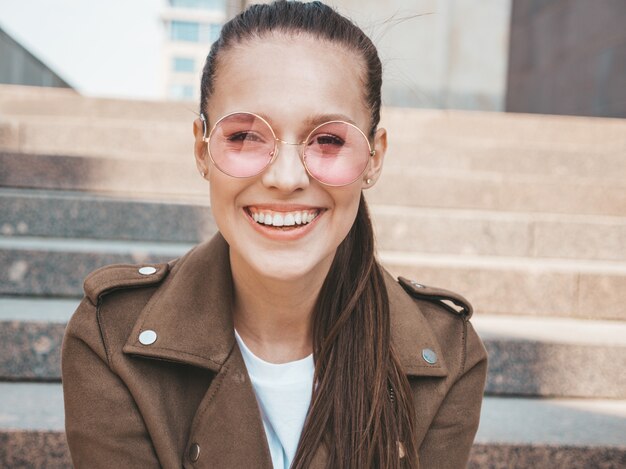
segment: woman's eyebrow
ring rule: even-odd
[[[327,122],[332,121],[344,121],[356,125],[356,123],[348,116],[344,114],[338,113],[333,113],[331,114],[319,114],[313,115],[307,118],[305,122],[307,124],[314,126]]]

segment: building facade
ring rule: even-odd
[[[165,99],[198,101],[199,97],[200,78],[205,59],[212,43],[218,38],[221,28],[225,21],[241,10],[242,6],[242,1],[216,0],[167,0],[167,6],[163,11],[161,17],[164,26],[165,36],[162,58],[162,95]]]

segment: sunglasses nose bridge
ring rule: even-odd
[[[275,137],[276,144],[275,147],[274,154],[274,158],[278,157],[279,151],[279,147],[278,143],[289,146],[296,147],[300,147],[304,145],[305,145],[306,141],[300,142],[289,142],[281,139],[277,137]],[[299,149],[298,154],[304,164],[304,160],[303,155],[304,151]]]

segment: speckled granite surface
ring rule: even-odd
[[[626,465],[626,444],[623,448],[605,447],[587,447],[536,445],[476,444],[472,449],[471,458],[467,469],[623,469]]]
[[[65,324],[51,323],[11,321],[1,321],[0,326],[0,374],[0,380],[5,379],[10,380],[21,379],[60,380],[60,356],[62,340],[65,328]]]
[[[46,243],[49,250],[15,249],[10,246],[0,248],[0,265],[7,267],[0,270],[0,295],[39,295],[81,297],[83,293],[82,284],[88,273],[105,265],[117,263],[156,263],[166,261],[177,257],[186,251],[187,247],[173,247],[168,255],[165,251],[155,254],[150,251],[150,247],[141,247],[137,245],[115,246],[117,252],[104,246],[90,245],[81,246],[79,242],[74,242],[72,248],[80,248],[82,252],[63,250],[63,246],[56,246],[50,241]]]
[[[97,192],[112,192],[159,197],[174,195],[189,198],[208,198],[207,186],[197,172],[190,152],[187,162],[160,160],[158,165],[131,159],[119,159],[100,157],[67,156],[50,154],[35,154],[0,150],[0,168],[7,170],[0,172],[0,186],[4,187],[86,191]]]
[[[602,398],[626,398],[626,356],[626,347],[578,344],[549,343],[534,341],[485,339],[485,343],[489,356],[489,376],[485,392],[492,395],[516,393],[520,395],[541,396],[560,396]]]
[[[67,469],[72,468],[71,461],[64,432],[38,431],[14,431],[12,432],[0,432],[0,467],[7,469]]]
[[[73,192],[47,192],[24,190],[6,190],[0,191],[0,234],[6,236],[35,236],[89,238],[94,239],[124,239],[142,241],[158,241],[195,243],[209,237],[216,232],[216,227],[208,205],[199,205],[137,201]]]

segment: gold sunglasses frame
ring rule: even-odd
[[[207,137],[206,133],[208,128],[206,118],[202,112],[200,118],[203,124],[203,136],[202,140],[207,144],[207,150],[212,163],[222,172],[228,176],[240,179],[258,176],[270,166],[276,158],[279,152],[278,142],[286,145],[301,146],[307,143],[310,137],[320,128],[328,124],[337,123],[343,123],[357,130],[363,137],[367,143],[369,152],[369,159],[376,155],[376,150],[372,148],[370,141],[364,132],[358,127],[352,123],[340,120],[333,120],[322,123],[314,127],[309,133],[304,141],[297,143],[287,142],[277,137],[270,123],[262,117],[254,113],[245,111],[236,111],[227,114],[219,118],[212,127]],[[235,114],[245,114],[253,116],[263,122],[269,129],[274,140],[274,145],[271,158],[265,166],[258,173],[248,176],[234,176],[223,170],[216,162],[211,154],[210,144],[210,140],[217,126],[225,119]],[[304,147],[299,153],[300,159],[308,175],[320,183],[327,186],[334,187],[342,187],[354,183],[367,170],[367,163],[364,168],[352,181],[342,184],[330,184],[322,181],[313,175],[306,164]]]

